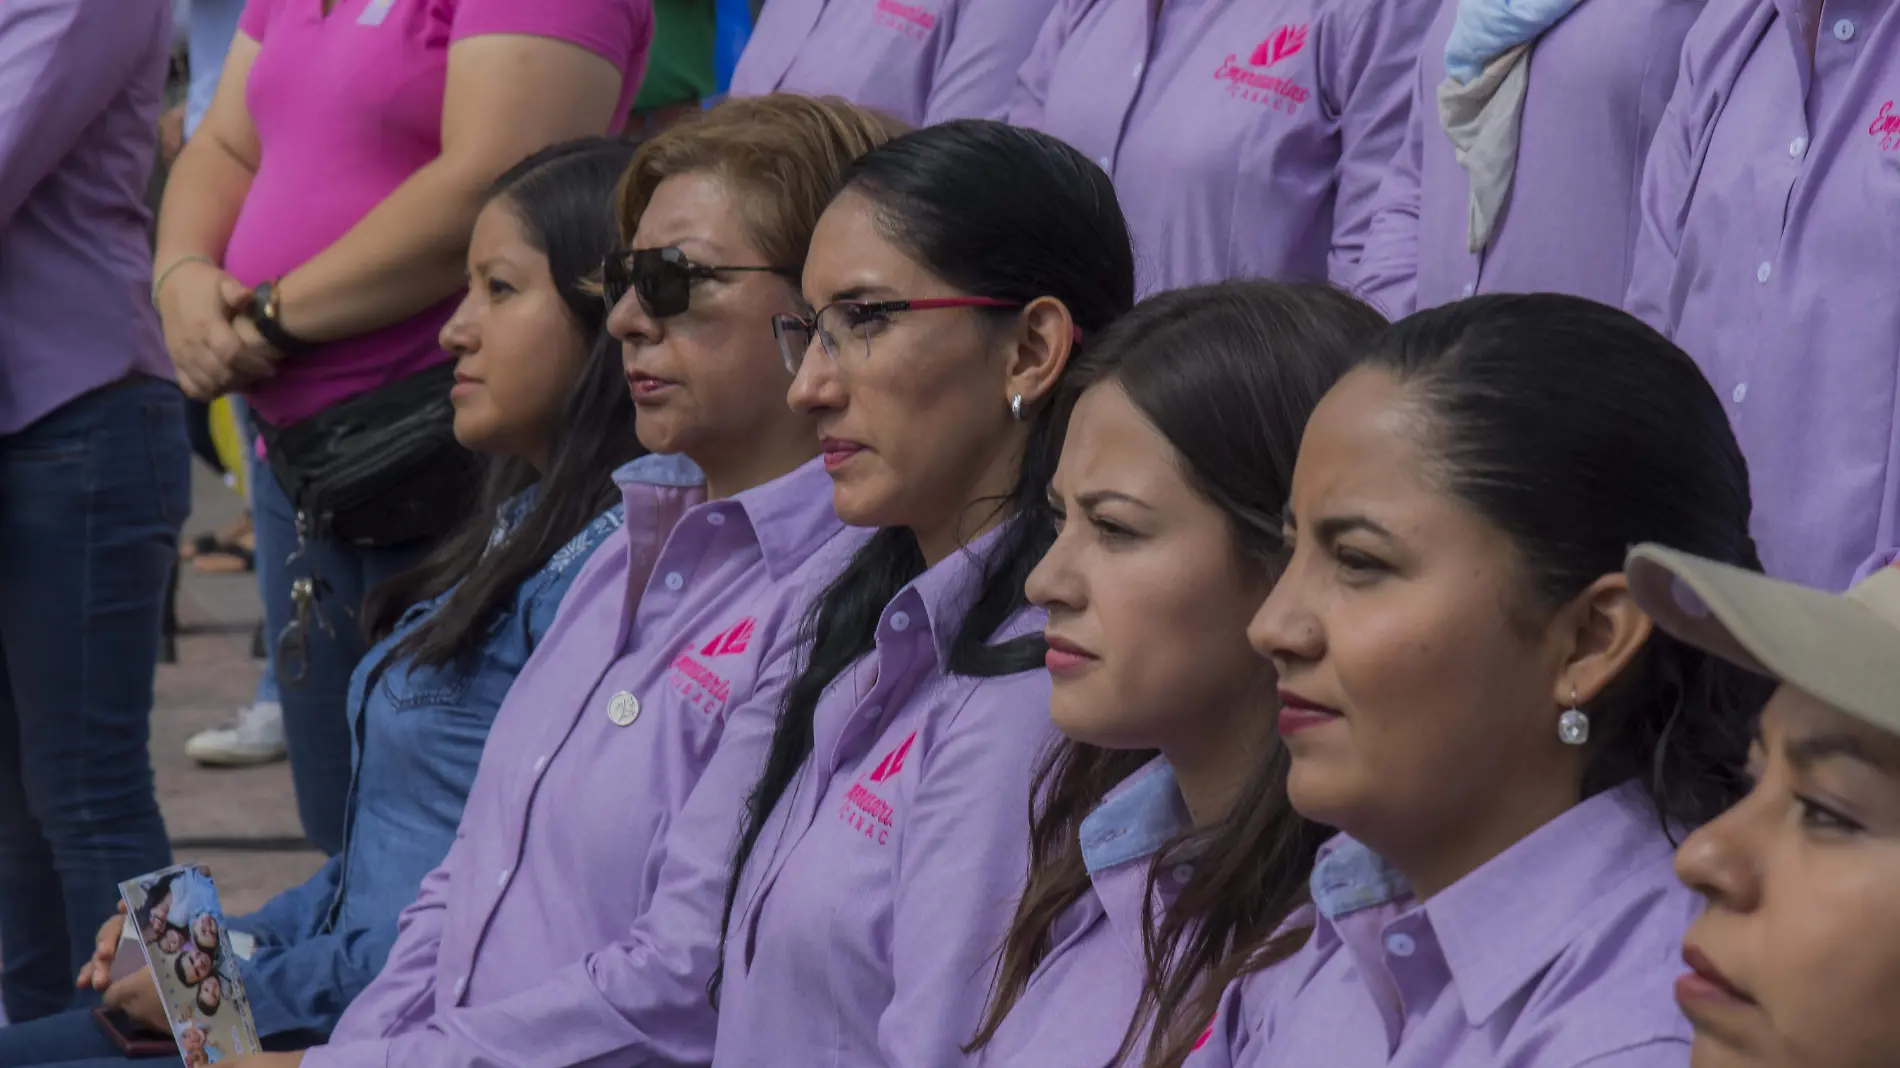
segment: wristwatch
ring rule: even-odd
[[[255,289],[247,311],[247,316],[264,339],[286,356],[302,355],[316,348],[314,344],[297,337],[283,327],[280,320],[281,297],[276,280],[260,283]]]

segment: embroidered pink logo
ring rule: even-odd
[[[756,619],[749,616],[730,629],[716,636],[701,648],[702,655],[709,657],[728,656],[743,653],[747,648],[755,627]]]
[[[1210,1024],[1208,1028],[1204,1031],[1191,1048],[1191,1052],[1199,1051],[1207,1044],[1214,1031],[1214,1025]]]
[[[838,818],[850,828],[879,845],[887,845],[896,814],[893,805],[863,782],[855,782],[847,793],[838,810]],[[887,752],[867,777],[869,784],[885,783],[901,771],[916,738],[916,732],[912,732],[902,743]]]
[[[731,694],[731,682],[695,657],[695,649],[698,656],[710,659],[732,656],[746,651],[756,624],[755,618],[747,617],[736,624],[719,632],[702,645],[689,645],[677,655],[668,672],[667,684],[698,710],[714,716],[722,714]]]
[[[936,15],[923,7],[894,0],[878,0],[874,10],[874,19],[881,27],[899,32],[911,40],[923,41],[936,26]]]
[[[1229,97],[1244,99],[1275,111],[1292,113],[1310,98],[1310,90],[1293,82],[1290,78],[1265,73],[1268,69],[1302,51],[1307,41],[1309,29],[1307,24],[1282,26],[1259,44],[1244,64],[1236,53],[1228,54],[1215,73],[1215,80],[1225,83]]]
[[[1250,66],[1267,68],[1299,52],[1307,41],[1308,26],[1303,24],[1298,26],[1286,25],[1281,27],[1259,45],[1249,60]]]
[[[916,732],[912,732],[900,745],[887,754],[870,776],[870,782],[881,783],[896,775],[902,768],[916,736]]]
[[[1869,128],[1869,134],[1879,140],[1880,148],[1884,151],[1900,150],[1900,112],[1896,112],[1896,104],[1893,99],[1882,104],[1875,118]]]

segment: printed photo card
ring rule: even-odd
[[[127,909],[128,928],[136,927],[138,939],[153,973],[185,1067],[194,1068],[261,1051],[249,1005],[240,982],[229,935],[210,874],[202,867],[188,865],[168,868],[120,884]]]

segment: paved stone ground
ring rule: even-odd
[[[198,730],[226,723],[250,699],[263,662],[251,658],[253,632],[262,613],[253,574],[203,575],[186,566],[180,581],[178,664],[159,666],[152,730],[152,752],[160,801],[180,862],[200,862],[210,866],[227,912],[248,913],[279,891],[304,880],[322,864],[323,856],[303,842],[287,763],[244,769],[203,769],[184,756],[184,741]],[[186,528],[186,540],[230,522],[239,512],[240,500],[203,467],[194,467],[194,512]]]

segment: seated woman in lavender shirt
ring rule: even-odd
[[[606,313],[582,286],[612,242],[607,204],[633,149],[615,141],[589,138],[548,149],[518,164],[494,185],[475,225],[469,256],[471,290],[442,332],[441,343],[457,360],[455,433],[464,446],[491,456],[484,495],[462,530],[423,565],[377,591],[365,621],[378,640],[355,670],[349,706],[356,753],[345,849],[303,884],[280,893],[255,913],[226,921],[241,959],[234,962],[264,1041],[275,1048],[329,1033],[350,1001],[374,979],[397,936],[398,917],[422,879],[450,848],[483,747],[504,695],[544,635],[583,563],[623,522],[610,473],[640,452],[616,353],[596,343]],[[126,1059],[89,1015],[80,1011],[0,1030],[0,1064],[10,1068],[85,1060],[121,1065]],[[104,990],[106,1001],[157,1032],[170,1031],[150,979],[143,969],[107,986],[121,931],[118,916],[101,928],[95,956],[82,971],[78,984]],[[209,889],[188,873],[164,889],[165,921],[205,953],[219,948]]]
[[[1313,406],[1386,322],[1370,308],[1334,289],[1245,282],[1174,291],[1145,300],[1076,361],[1062,408],[1074,407],[1051,493],[1061,532],[1026,584],[1029,597],[1048,611],[1053,720],[1067,737],[1040,770],[1029,879],[1004,948],[1002,973],[973,1049],[984,1068],[1178,1066],[1204,1031],[1228,977],[1286,956],[1301,937],[1272,938],[1307,900],[1307,877],[1325,831],[1287,806],[1286,757],[1275,731],[1274,672],[1247,644],[1246,629],[1284,563],[1279,527],[1301,431]]]
[[[1675,844],[1742,794],[1749,728],[1769,689],[1763,680],[1655,629],[1630,595],[1626,547],[1654,538],[1753,569],[1746,468],[1717,398],[1689,358],[1631,316],[1577,297],[1486,296],[1417,314],[1391,327],[1315,409],[1302,442],[1284,523],[1293,556],[1249,631],[1277,672],[1290,801],[1301,814],[1343,832],[1322,848],[1312,879],[1314,933],[1267,983],[1241,984],[1192,1064],[1257,1068],[1680,1068],[1689,1061],[1690,1029],[1671,1002],[1679,941],[1702,903],[1671,871]]]
[[[1900,884],[1900,600],[1900,568],[1886,565],[1841,596],[1796,586],[1657,546],[1639,546],[1628,563],[1633,593],[1661,629],[1780,684],[1762,715],[1750,761],[1753,790],[1735,806],[1691,836],[1677,853],[1677,872],[1709,905],[1684,938],[1676,1000],[1695,1029],[1694,1068],[1885,1068],[1900,1059],[1900,910],[1893,889]]]

